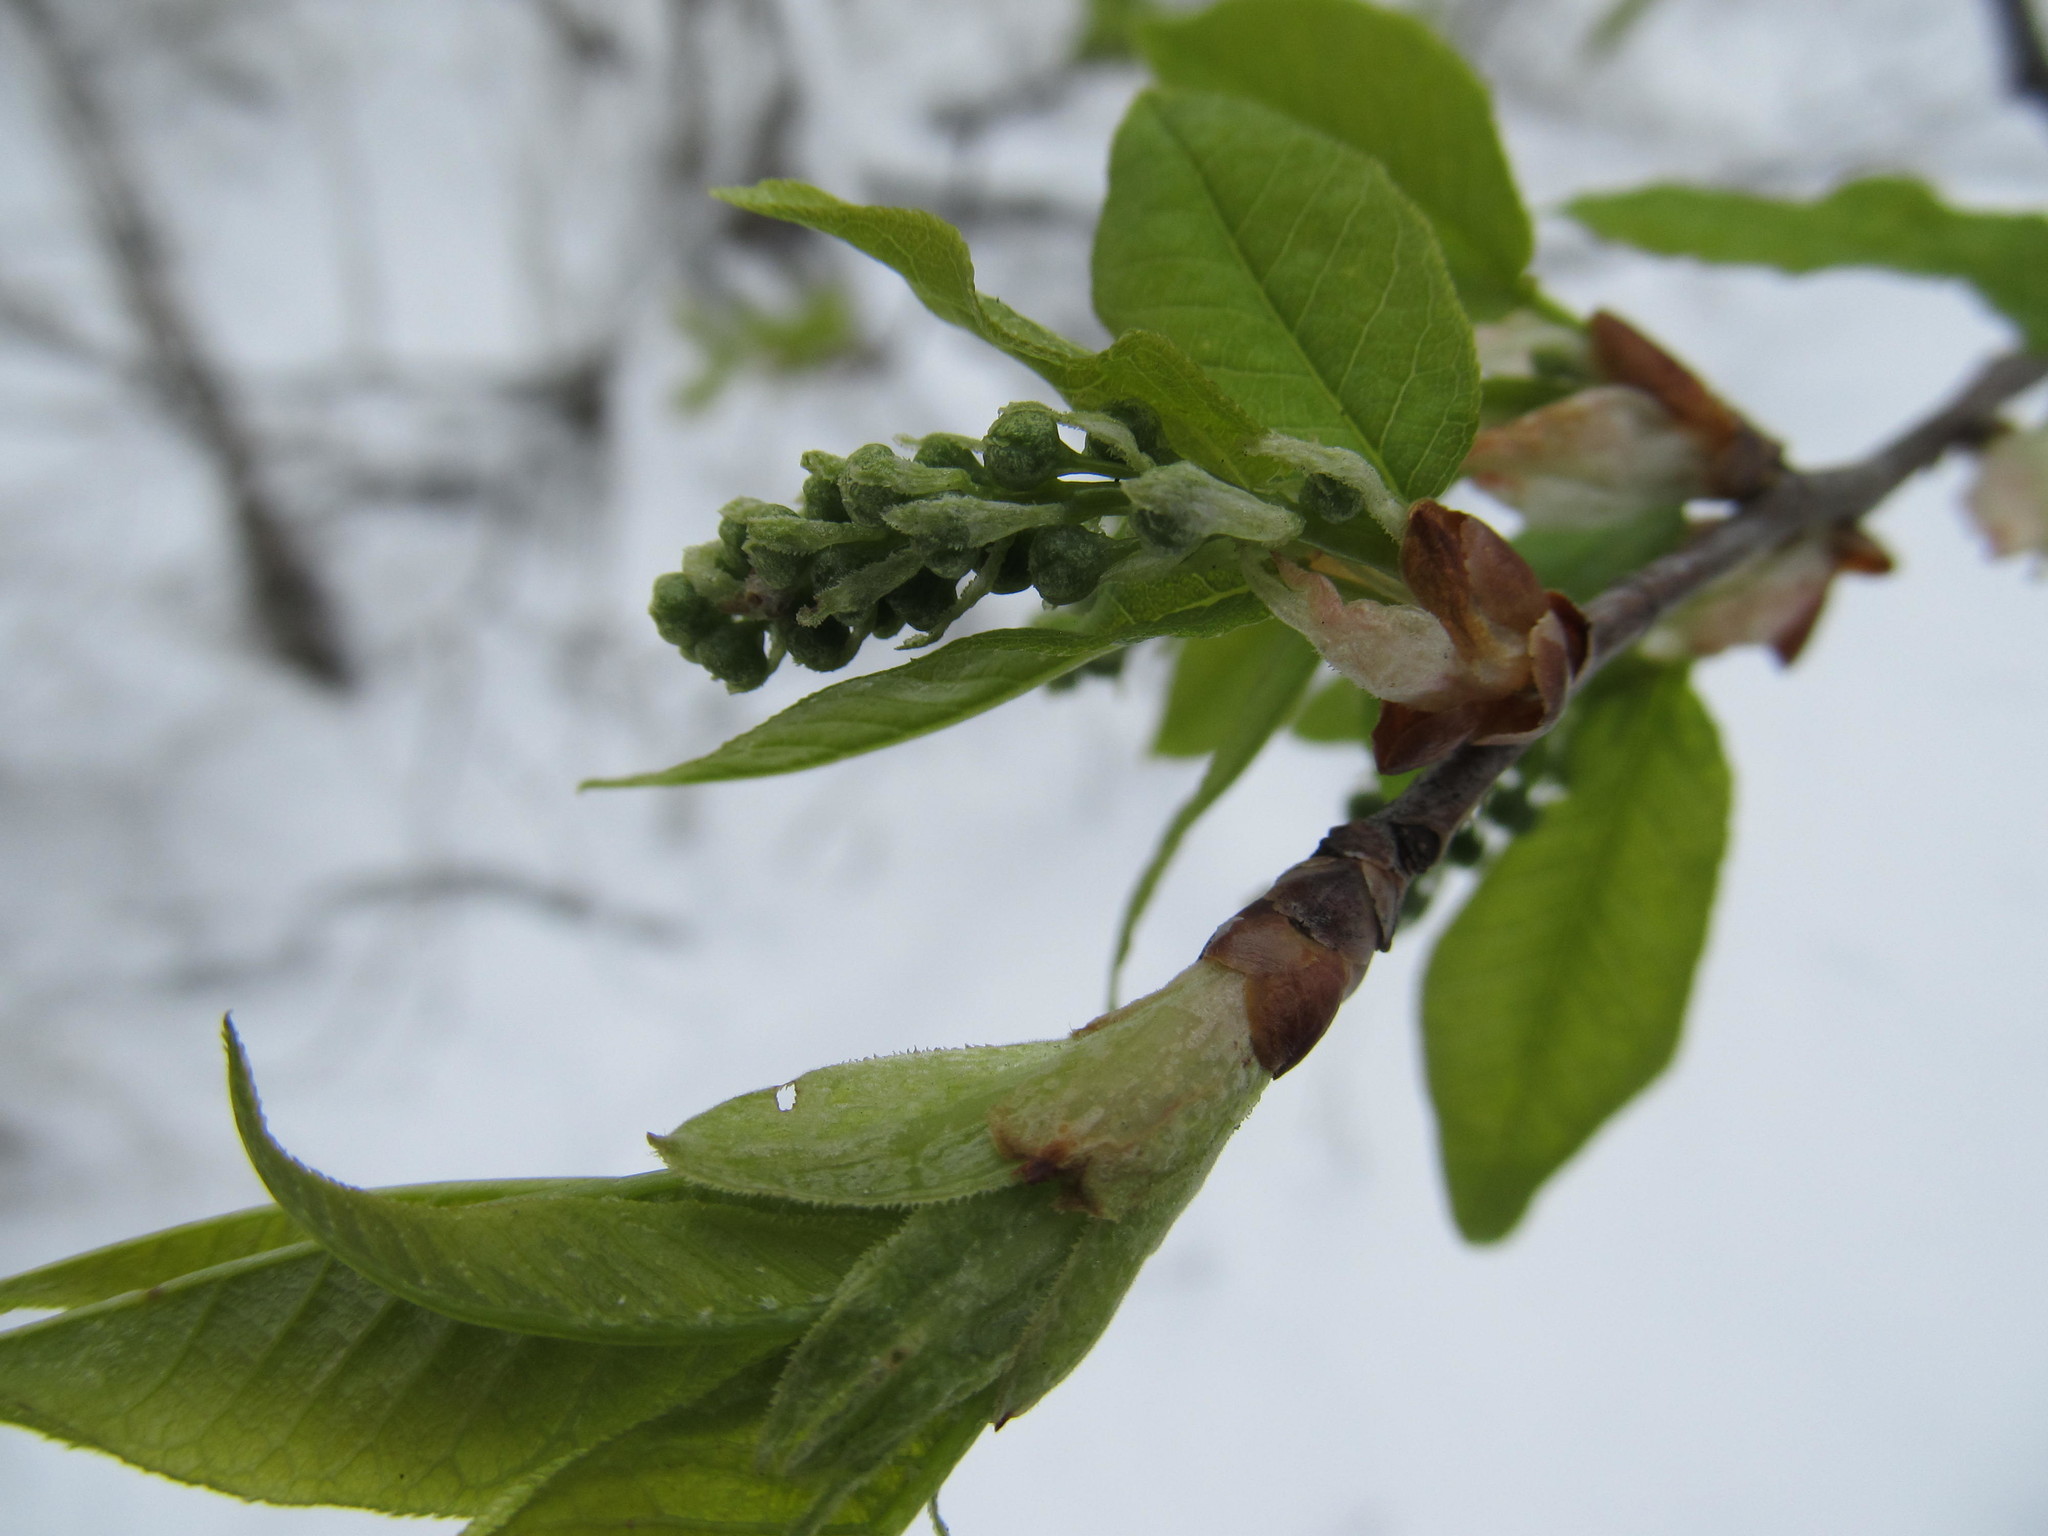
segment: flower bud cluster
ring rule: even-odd
[[[832,671],[849,663],[865,640],[912,632],[908,646],[930,644],[983,596],[1034,590],[1050,606],[1081,604],[1104,583],[1155,576],[1217,537],[1271,546],[1297,536],[1302,525],[1295,511],[1229,485],[1170,453],[1154,413],[1135,402],[1100,412],[1063,412],[1026,402],[1006,407],[980,440],[941,432],[916,440],[910,456],[873,442],[844,457],[815,451],[802,456],[808,476],[796,507],[740,498],[721,509],[718,540],[686,549],[680,569],[658,578],[649,611],[663,637],[737,693],[760,686],[785,656],[814,671]],[[1062,436],[1063,426],[1084,435],[1079,449]]]

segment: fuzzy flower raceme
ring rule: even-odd
[[[231,1100],[246,1150],[277,1205],[172,1230],[0,1283],[0,1305],[68,1309],[0,1336],[0,1416],[175,1477],[249,1498],[471,1517],[470,1536],[530,1536],[576,1528],[589,1510],[662,1528],[895,1536],[915,1515],[983,1428],[1025,1412],[1078,1364],[1264,1087],[1312,1047],[1391,926],[1400,895],[1378,846],[1304,864],[1212,939],[1204,957],[1156,992],[1059,1040],[915,1053],[832,1066],[722,1104],[653,1139],[668,1171],[618,1179],[556,1179],[367,1191],[336,1182],[291,1158],[267,1128],[239,1040],[228,1031]],[[345,1466],[312,1465],[326,1445],[347,1447]]]
[[[1383,701],[1372,744],[1382,772],[1401,772],[1437,761],[1465,742],[1504,743],[1533,740],[1557,720],[1587,654],[1586,620],[1568,598],[1544,589],[1522,557],[1485,523],[1427,500],[1411,508],[1401,549],[1402,574],[1417,603],[1391,604],[1369,599],[1345,600],[1327,575],[1276,559],[1277,576],[1247,565],[1254,586],[1279,618],[1302,633],[1337,671]]]

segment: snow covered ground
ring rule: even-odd
[[[262,0],[210,8],[198,42],[164,41],[190,5],[101,8],[142,32],[124,95],[197,312],[239,378],[341,603],[363,683],[336,698],[264,661],[241,630],[224,525],[205,465],[92,350],[126,346],[16,29],[0,29],[0,274],[83,318],[89,348],[0,343],[0,1272],[261,1198],[227,1121],[215,1029],[235,1009],[281,1136],[316,1166],[358,1183],[645,1169],[643,1132],[820,1062],[906,1048],[1051,1035],[1096,1011],[1115,912],[1195,768],[1143,757],[1161,662],[797,781],[575,796],[577,779],[685,759],[807,691],[802,673],[731,700],[665,649],[639,614],[647,584],[733,495],[791,493],[798,453],[924,430],[976,431],[1034,381],[921,313],[886,274],[846,265],[881,362],[788,381],[744,380],[697,418],[669,406],[694,364],[637,218],[665,98],[644,64],[674,8]],[[1989,566],[1960,521],[1955,466],[1918,483],[1879,519],[1901,575],[1845,584],[1796,672],[1745,655],[1701,669],[1738,771],[1736,843],[1682,1058],[1491,1252],[1455,1240],[1434,1175],[1413,1023],[1417,944],[1384,959],[1308,1066],[1270,1093],[1087,1365],[1043,1406],[976,1448],[942,1501],[960,1536],[1283,1531],[1311,1536],[2002,1535],[2047,1527],[2048,999],[2040,937],[2048,925],[2048,594],[2016,565]],[[1967,202],[2048,204],[2048,124],[2000,98],[1984,9],[1947,0],[1664,0],[1610,61],[1579,47],[1595,5],[1474,3],[1452,10],[1502,84],[1509,142],[1534,202],[1669,174],[1805,192],[1856,169],[1918,169]],[[984,287],[1085,335],[1085,251],[1107,134],[1135,78],[1105,73],[963,133],[962,115],[1055,59],[1068,8],[1019,0],[776,0],[798,39],[793,162],[840,193],[976,205]],[[1867,274],[1787,280],[1604,251],[1553,218],[1540,265],[1559,295],[1627,312],[1815,462],[1856,453],[1930,403],[2004,338],[1963,292]],[[1280,743],[1191,840],[1140,936],[1130,982],[1155,983],[1332,820],[1358,766],[1343,750]],[[0,1433],[0,1533],[367,1533],[371,1516],[244,1507],[11,1431]],[[602,340],[610,406],[594,436],[520,386]],[[626,62],[567,62],[541,11],[616,27]],[[748,110],[746,18],[728,5],[717,86]],[[720,116],[706,174],[744,159]]]

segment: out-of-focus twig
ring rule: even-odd
[[[54,117],[88,195],[101,246],[143,342],[147,374],[156,397],[209,459],[228,505],[242,559],[251,613],[267,648],[282,661],[323,686],[345,688],[351,674],[331,601],[264,486],[256,440],[236,408],[224,372],[208,354],[174,284],[167,243],[150,208],[88,58],[74,43],[50,0],[3,0],[38,55],[48,81]]]
[[[2048,113],[2048,40],[2031,0],[1991,0],[1991,8],[1999,33],[2006,69],[2008,87],[2014,94]]]

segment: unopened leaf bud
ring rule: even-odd
[[[673,572],[657,577],[648,610],[662,639],[689,652],[698,641],[728,624],[727,616],[712,602],[697,590],[682,572]]]
[[[1027,562],[1031,581],[1045,601],[1059,606],[1079,602],[1095,590],[1104,574],[1128,546],[1095,531],[1079,526],[1056,526],[1040,530],[1033,538]]]
[[[980,468],[974,440],[957,434],[937,433],[920,438],[913,461],[926,467],[959,469],[972,473]]]
[[[1075,457],[1059,435],[1059,422],[1045,406],[1027,403],[1007,406],[990,428],[984,440],[983,458],[988,473],[998,484],[1009,490],[1031,489],[1057,473]]]
[[[750,691],[764,683],[772,669],[764,648],[766,626],[758,623],[731,623],[698,641],[695,647],[695,661],[724,683],[730,692]]]
[[[785,625],[782,634],[790,657],[799,665],[814,671],[829,672],[845,666],[860,649],[861,637],[840,619],[826,618],[813,627],[794,622]]]
[[[889,593],[883,604],[898,615],[913,629],[927,631],[940,621],[952,606],[957,595],[955,584],[927,569],[919,572]]]

